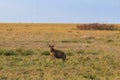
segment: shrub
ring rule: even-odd
[[[45,55],[46,56],[50,55],[49,51],[44,51],[40,54],[42,55]]]
[[[97,23],[94,23],[90,24],[85,24],[77,25],[76,27],[81,30],[119,30],[117,25],[111,24],[101,24]]]
[[[8,56],[14,55],[18,55],[16,51],[12,50],[5,50],[5,53],[4,51],[3,55]]]

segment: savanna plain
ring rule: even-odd
[[[120,31],[118,30],[113,30],[115,31],[109,30],[80,30],[76,28],[77,24],[46,24],[24,23],[1,23],[0,26],[0,80],[120,80]],[[50,55],[49,54],[49,49],[48,45],[50,44],[54,44],[55,48],[63,51],[66,53],[67,57],[66,61],[63,62],[61,59],[52,59]]]

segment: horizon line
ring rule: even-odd
[[[93,23],[102,24],[120,24],[120,23],[115,23],[103,22],[78,22],[80,23],[76,22],[0,22],[0,24],[95,24]]]

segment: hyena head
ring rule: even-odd
[[[52,52],[54,48],[54,45],[49,45],[50,51]]]

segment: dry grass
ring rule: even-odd
[[[20,24],[0,24],[0,49],[1,49],[0,53],[2,53],[2,50],[8,50],[18,51],[26,49],[32,50],[34,54],[25,56],[23,55],[14,55],[10,56],[0,55],[0,80],[120,80],[120,32],[118,31],[101,31],[97,30],[95,31],[83,30],[78,30],[76,27],[77,24],[28,24],[24,24],[18,23]],[[67,56],[67,60],[66,62],[62,62],[62,60],[52,60],[48,54],[48,49],[49,51],[47,44],[55,44],[55,47],[62,50],[66,52]]]

